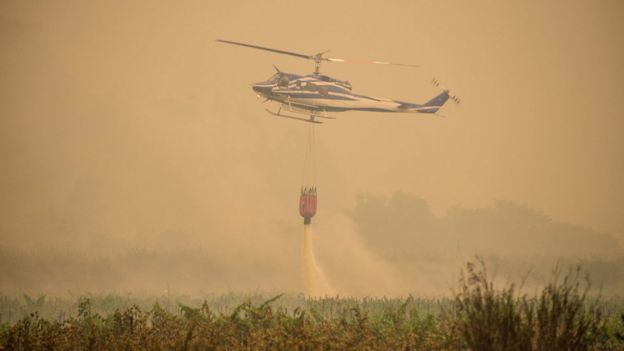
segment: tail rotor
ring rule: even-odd
[[[447,91],[451,91],[446,86],[442,85],[438,79],[434,78],[431,80],[431,84],[436,87],[440,87],[441,86],[443,90]],[[449,94],[449,98],[456,104],[459,105],[461,102],[461,97],[460,99],[457,95],[453,95]]]

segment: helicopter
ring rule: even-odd
[[[434,114],[450,99],[456,103],[461,102],[458,97],[450,95],[448,88],[443,91],[423,104],[414,103],[376,97],[372,97],[352,92],[352,86],[349,82],[336,79],[320,73],[320,65],[324,62],[363,63],[412,67],[420,67],[415,65],[378,61],[356,61],[337,58],[323,57],[328,51],[310,55],[226,40],[218,39],[215,41],[224,43],[277,53],[314,61],[315,69],[312,74],[302,75],[284,72],[275,67],[276,73],[266,80],[252,85],[253,90],[259,98],[264,98],[264,102],[273,101],[279,103],[278,111],[265,110],[272,115],[317,124],[323,123],[317,119],[336,119],[328,115],[328,112],[363,111],[402,113],[421,113]],[[436,87],[441,84],[434,78],[431,83]],[[282,109],[286,109],[289,113],[284,113]]]

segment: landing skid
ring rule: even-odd
[[[289,112],[299,114],[312,116],[312,114],[316,120],[316,118],[331,119],[336,119],[336,117],[332,117],[325,114],[327,113],[323,111],[324,114],[319,114],[319,112],[317,111],[300,111],[296,109],[289,109]]]
[[[310,112],[309,118],[303,118],[286,114],[281,113],[281,106],[276,113],[268,109],[265,109],[267,112],[275,116],[292,119],[304,122],[319,124],[322,124],[323,122],[315,120],[316,117],[327,118],[329,117],[318,116],[314,111]]]

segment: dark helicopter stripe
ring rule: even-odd
[[[294,99],[298,98],[305,99],[317,99],[340,100],[347,100],[352,101],[357,100],[350,97],[344,96],[332,95],[330,94],[324,95],[316,93],[298,92],[291,92],[285,93],[281,92],[280,95],[284,95],[289,96]]]
[[[392,110],[380,108],[367,108],[347,107],[343,108],[337,107],[325,107],[320,110],[323,110],[329,112],[334,112],[355,111],[359,111],[378,112],[397,112]]]

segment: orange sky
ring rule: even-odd
[[[335,57],[367,58],[421,64],[421,69],[333,64],[322,66],[325,74],[351,81],[355,92],[422,103],[440,91],[428,83],[434,75],[463,99],[462,106],[449,105],[439,112],[447,118],[360,112],[341,113],[318,129],[319,221],[354,205],[356,193],[388,194],[400,190],[424,197],[438,214],[455,205],[482,207],[499,198],[525,203],[558,219],[621,235],[624,231],[624,117],[621,99],[624,94],[622,1],[469,1],[304,2],[182,1],[161,2],[3,1],[0,8],[0,141],[2,209],[1,242],[17,245],[60,238],[70,231],[89,239],[139,237],[166,231],[186,231],[205,239],[207,227],[226,231],[256,223],[299,223],[296,207],[307,125],[269,117],[248,85],[271,76],[273,63],[286,72],[307,73],[314,68],[310,62],[214,42],[221,38],[312,54],[330,49]]]

